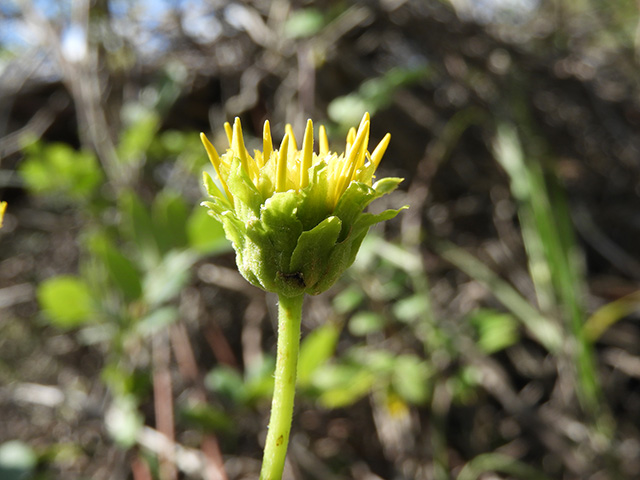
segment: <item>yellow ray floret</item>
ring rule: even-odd
[[[4,214],[6,210],[7,204],[7,203],[3,201],[1,202],[0,203],[0,228],[2,228]]]
[[[255,150],[252,158],[245,145],[240,120],[236,118],[232,127],[228,122],[224,126],[230,147],[223,156],[219,156],[214,147],[202,133],[201,138],[212,164],[229,200],[233,205],[233,197],[226,185],[234,160],[239,162],[246,173],[253,183],[267,198],[275,193],[291,190],[300,191],[309,187],[314,178],[312,170],[321,163],[325,165],[329,183],[327,202],[334,207],[342,195],[353,181],[362,182],[370,186],[372,177],[382,158],[389,144],[390,137],[388,133],[370,154],[368,150],[370,130],[370,116],[366,112],[357,130],[353,127],[347,135],[345,153],[330,152],[326,129],[321,125],[319,129],[318,154],[313,152],[314,144],[313,124],[311,120],[307,122],[300,151],[291,125],[286,125],[284,138],[278,150],[274,150],[269,121],[264,124],[262,143],[262,152]]]

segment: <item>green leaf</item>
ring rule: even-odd
[[[429,299],[422,294],[417,294],[401,299],[393,304],[392,310],[397,319],[403,322],[408,323],[422,319],[428,314],[430,306],[429,303]]]
[[[223,365],[213,369],[206,376],[204,382],[206,387],[212,391],[216,392],[229,398],[236,404],[244,404],[247,398],[247,392],[242,378],[238,371],[228,366]]]
[[[433,72],[428,66],[418,65],[408,68],[394,68],[389,70],[382,76],[369,79],[361,84],[358,90],[347,95],[335,98],[328,106],[327,111],[330,118],[343,127],[357,125],[363,114],[367,111],[373,114],[389,105],[393,100],[395,92],[403,86],[423,81]]]
[[[172,251],[163,257],[162,261],[147,272],[143,285],[144,299],[152,306],[160,305],[173,299],[184,288],[190,277],[190,268],[198,257],[192,251]]]
[[[478,345],[485,353],[490,354],[500,351],[518,342],[519,339],[517,322],[512,315],[505,313],[501,313],[488,309],[474,312],[470,317],[470,322],[476,329],[478,333]]]
[[[245,380],[246,398],[247,404],[251,405],[261,400],[272,398],[274,387],[275,358],[271,356],[265,356],[262,361],[257,366],[253,366],[245,371],[246,381]]]
[[[246,236],[247,245],[241,252],[243,265],[239,265],[242,274],[248,279],[253,275],[259,279],[259,285],[269,291],[276,291],[287,295],[299,294],[300,285],[298,277],[292,277],[290,269],[291,257],[299,237],[302,232],[302,225],[295,215],[295,211],[297,207],[297,192],[291,191],[277,193],[267,200],[261,209],[260,218],[248,222]]]
[[[325,23],[325,19],[323,14],[318,8],[308,8],[292,12],[289,17],[285,22],[283,32],[285,37],[294,39],[297,38],[307,38],[313,36],[321,30]]]
[[[114,361],[105,366],[102,370],[101,375],[101,380],[105,383],[116,398],[122,398],[126,397],[137,398],[144,398],[149,392],[152,387],[152,380],[149,372],[140,370],[138,371],[131,371],[120,363]]]
[[[225,212],[225,214],[221,215],[219,219],[223,226],[226,238],[234,244],[237,252],[242,251],[246,242],[247,234],[247,226],[239,220],[233,212]],[[214,219],[217,217],[212,215]]]
[[[127,164],[138,163],[142,161],[156,134],[160,123],[160,119],[156,112],[142,108],[138,108],[134,113],[136,117],[127,127],[122,133],[117,149],[118,157],[122,162]]]
[[[362,214],[365,207],[376,198],[376,192],[370,187],[362,183],[356,182],[352,182],[340,198],[333,214],[342,220],[342,230],[339,237],[339,241],[343,241],[349,234],[353,225],[358,217]]]
[[[500,472],[505,474],[510,478],[516,478],[520,480],[551,480],[544,473],[533,467],[512,457],[500,453],[492,452],[479,455],[470,460],[460,471],[455,480],[475,480],[485,477],[484,473],[495,472]]]
[[[403,210],[408,208],[408,206],[404,206],[396,210],[392,209],[386,210],[379,214],[363,213],[356,221],[354,225],[354,229],[368,228],[374,224],[389,220],[393,218],[399,214]]]
[[[132,301],[140,298],[142,292],[141,275],[132,262],[113,246],[106,236],[97,234],[93,236],[89,241],[89,249],[104,263],[110,279],[119,290],[126,301]]]
[[[395,358],[392,380],[392,385],[395,391],[401,398],[409,403],[417,405],[425,403],[429,398],[431,391],[431,386],[429,380],[431,372],[427,363],[412,355],[402,355]]]
[[[227,196],[223,193],[209,174],[208,172],[203,172],[203,183],[207,192],[209,196],[215,199],[216,203],[218,203],[225,208],[229,210],[233,210],[233,208],[229,202]]]
[[[39,284],[37,295],[41,307],[54,326],[64,329],[74,328],[90,320],[94,311],[93,300],[90,290],[83,280],[74,276],[67,275],[50,278]]]
[[[360,246],[366,235],[368,229],[361,229],[361,231],[352,231],[346,239],[340,243],[336,244],[332,252],[328,263],[331,267],[320,281],[315,285],[314,289],[309,291],[310,294],[318,294],[330,288],[344,272],[354,261],[357,255]]]
[[[305,231],[309,230],[313,228],[324,219],[331,215],[334,206],[328,203],[329,194],[328,169],[326,162],[321,162],[312,168],[311,178],[308,186],[303,189],[300,193],[300,206],[297,212],[297,216],[302,223]]]
[[[563,333],[556,323],[541,313],[533,306],[517,291],[509,284],[503,280],[494,272],[472,255],[464,250],[449,243],[438,243],[435,247],[440,256],[457,267],[490,290],[496,298],[500,302],[531,332],[535,339],[551,352],[557,352],[561,348],[563,340]]]
[[[159,254],[158,245],[155,238],[153,221],[148,210],[142,202],[134,192],[127,192],[122,194],[120,201],[120,209],[123,216],[122,223],[123,229],[123,233],[135,243],[138,249],[143,264],[147,267],[154,265],[159,259]]]
[[[260,215],[260,208],[263,203],[263,198],[245,170],[238,158],[234,158],[227,180],[227,186],[234,199],[234,203],[237,215],[246,221],[252,214],[256,217]]]
[[[179,194],[167,191],[163,191],[155,197],[152,207],[152,216],[156,240],[160,248],[161,252],[165,253],[173,248],[181,248],[187,245],[187,225],[188,211],[186,203]]]
[[[167,307],[161,308],[154,310],[142,319],[136,324],[136,329],[142,336],[150,336],[171,325],[178,319],[179,313],[177,309],[171,305]]]
[[[333,300],[333,307],[336,313],[341,314],[345,314],[355,309],[363,302],[365,295],[361,288],[355,283],[337,293]]]
[[[190,425],[195,428],[211,432],[233,433],[234,429],[234,421],[225,412],[210,405],[206,404],[195,404],[197,405],[187,406],[180,410],[180,416]]]
[[[291,255],[296,247],[298,240],[302,233],[302,226],[296,215],[296,211],[299,205],[297,192],[291,191],[276,193],[266,201],[261,208],[260,217],[260,222],[269,238],[269,242],[274,250],[281,255],[282,260],[276,262],[287,269],[290,263]]]
[[[363,336],[381,331],[384,327],[386,322],[384,317],[378,313],[370,312],[357,312],[349,321],[348,327],[350,333],[355,336]]]
[[[231,249],[231,245],[225,236],[225,231],[222,224],[216,219],[209,215],[208,211],[202,208],[197,208],[191,214],[187,222],[187,233],[189,246],[200,253],[207,254],[213,254],[225,252]]]
[[[395,190],[398,186],[404,179],[396,177],[386,177],[376,182],[372,187],[375,191],[377,195],[376,198],[378,198]],[[407,206],[402,208],[408,208]]]
[[[297,381],[298,385],[304,387],[310,384],[313,374],[317,368],[333,356],[340,331],[340,329],[337,325],[328,323],[317,328],[309,334],[306,337],[302,342],[300,348],[298,364],[298,376]]]
[[[343,126],[352,125],[358,125],[358,124],[364,113],[368,111],[373,114],[376,110],[373,103],[368,99],[366,99],[356,93],[350,94],[338,97],[331,101],[327,107],[327,111],[329,118]]]
[[[137,434],[144,424],[144,420],[141,414],[138,410],[136,400],[131,396],[117,397],[105,415],[105,423],[107,430],[117,444],[124,448],[128,448],[136,444]]]
[[[47,195],[61,197],[66,197],[67,201],[87,199],[94,194],[103,179],[103,175],[96,157],[93,153],[86,151],[78,151],[63,143],[50,143],[36,142],[24,148],[25,158],[19,168],[20,173],[24,179],[28,189],[36,195]]]
[[[333,216],[326,219],[310,231],[304,232],[300,235],[296,246],[291,257],[290,272],[300,272],[304,281],[306,286],[310,286],[315,285],[331,266],[329,263],[329,259],[341,229],[341,221],[336,217]]]
[[[376,378],[374,374],[361,366],[344,364],[336,365],[329,364],[319,367],[313,377],[313,384],[320,392],[319,402],[326,408],[339,408],[351,405],[366,395],[370,390],[374,383]]]

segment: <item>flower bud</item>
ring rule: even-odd
[[[288,296],[295,296],[306,293],[315,295],[327,290],[354,261],[362,241],[371,225],[394,217],[402,210],[388,210],[377,215],[363,212],[366,206],[374,200],[394,190],[403,179],[397,178],[384,178],[372,184],[375,171],[389,143],[390,135],[386,135],[371,154],[368,150],[370,115],[365,114],[357,131],[352,128],[348,135],[345,153],[330,153],[324,128],[320,126],[318,155],[313,150],[313,124],[308,121],[300,151],[290,125],[278,150],[273,148],[269,124],[265,122],[263,137],[263,150],[250,155],[244,144],[240,120],[236,118],[233,127],[224,124],[231,147],[221,157],[202,133],[201,138],[216,172],[221,189],[205,171],[204,183],[211,200],[203,203],[223,226],[227,237],[233,245],[239,270],[248,281],[265,290]]]

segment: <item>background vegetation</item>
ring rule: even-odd
[[[247,137],[270,118],[274,135],[288,122],[300,133],[307,117],[326,124],[335,142],[368,110],[372,113],[373,141],[390,132],[393,140],[380,169],[407,179],[387,204],[412,208],[369,236],[348,275],[332,290],[306,302],[298,395],[286,478],[307,479],[607,479],[640,477],[640,330],[637,324],[640,301],[640,154],[639,15],[637,1],[541,0],[315,2],[204,0],[3,1],[0,11],[0,199],[10,202],[0,238],[0,478],[174,479],[251,479],[257,476],[268,415],[274,359],[274,299],[243,281],[219,226],[201,208],[200,172],[209,166],[197,133],[205,131],[221,149],[226,143],[222,123],[240,115]]]

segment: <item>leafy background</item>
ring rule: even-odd
[[[300,134],[307,117],[326,124],[337,151],[346,132],[367,109],[372,115],[372,139],[393,136],[380,173],[407,178],[400,191],[372,208],[411,206],[410,210],[370,234],[352,268],[334,289],[306,302],[296,409],[286,478],[305,479],[607,479],[640,477],[640,331],[637,324],[640,299],[640,164],[639,13],[636,1],[485,0],[481,2],[397,0],[359,2],[81,0],[76,2],[4,1],[0,7],[0,199],[10,202],[0,240],[0,478],[88,478],[97,479],[256,478],[267,425],[274,359],[275,300],[241,279],[221,229],[201,207],[200,173],[209,167],[197,135],[204,130],[221,149],[226,142],[221,123],[241,116],[250,149],[268,117],[275,135],[288,121]]]

